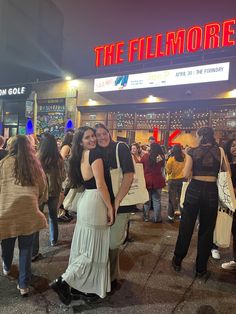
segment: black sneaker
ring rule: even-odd
[[[121,289],[122,284],[121,280],[118,280],[116,279],[112,281],[111,284],[111,291],[116,291]]]
[[[71,219],[67,217],[64,215],[59,217],[56,219],[60,222],[62,222],[66,223],[71,221]]]
[[[37,255],[32,256],[31,261],[34,262],[39,261],[37,260],[43,259],[43,255],[40,253],[35,254]]]
[[[68,210],[65,210],[65,217],[66,217],[71,220],[73,219],[73,217]]]
[[[175,271],[177,272],[181,271],[181,261],[177,261],[176,256],[173,256],[172,261],[172,265]]]
[[[50,246],[53,247],[57,246],[58,244],[58,242],[54,240],[53,239],[50,243]]]
[[[71,302],[71,298],[70,287],[64,280],[63,282],[61,275],[60,277],[53,281],[50,285],[51,288],[58,294],[59,298],[65,305],[69,305]]]
[[[174,223],[175,221],[175,217],[173,216],[169,216],[168,214],[168,223]]]
[[[204,270],[206,271],[198,272],[196,270],[195,277],[196,278],[201,279],[206,282],[209,278],[211,274],[210,271]]]

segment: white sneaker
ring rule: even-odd
[[[224,263],[220,266],[223,268],[223,269],[232,271],[236,271],[236,263],[235,261],[232,261]]]
[[[20,288],[18,283],[17,288],[20,292],[21,296],[25,297],[28,296],[29,292],[30,291],[28,287],[26,288]]]
[[[219,250],[215,249],[212,249],[211,252],[212,258],[215,259],[219,260],[221,258],[220,255]]]
[[[2,264],[3,274],[4,276],[8,276],[10,273],[10,269],[9,271],[5,269],[5,266],[3,262]]]

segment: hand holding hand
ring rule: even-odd
[[[107,223],[109,226],[113,225],[114,221],[114,211],[112,207],[108,209],[107,212]]]

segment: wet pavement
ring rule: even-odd
[[[236,273],[224,272],[220,267],[221,263],[231,258],[231,249],[221,249],[221,261],[210,259],[209,264],[210,276],[207,280],[194,278],[194,262],[196,255],[196,242],[197,230],[195,230],[190,249],[183,263],[182,271],[178,273],[171,268],[171,260],[178,231],[179,223],[169,224],[166,218],[166,194],[163,192],[163,223],[143,222],[141,211],[131,216],[130,235],[134,241],[126,243],[122,248],[121,257],[121,271],[122,278],[120,287],[113,293],[109,295],[99,303],[91,305],[86,304],[83,300],[73,301],[68,307],[62,304],[55,293],[48,287],[48,283],[59,276],[66,268],[69,256],[70,244],[75,222],[65,223],[60,224],[60,245],[53,247],[48,247],[48,230],[42,231],[40,235],[41,251],[43,258],[32,264],[33,275],[30,297],[22,298],[16,288],[18,270],[17,266],[18,260],[18,248],[15,249],[14,263],[10,277],[4,277],[0,269],[0,314],[18,314],[69,313],[130,313],[164,313],[209,314],[217,313],[230,314],[236,313]]]

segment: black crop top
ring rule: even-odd
[[[192,174],[194,176],[213,176],[217,177],[219,172],[220,166],[221,155],[220,150],[217,146],[205,146],[201,145],[195,148],[192,148],[188,151],[188,155],[192,157],[193,161]]]
[[[89,164],[92,165],[92,164],[95,160],[103,158],[102,157],[102,156],[100,152],[96,147],[95,149],[91,149],[89,152]],[[95,189],[97,188],[95,179],[93,176],[92,178],[86,181],[85,180],[83,184],[85,188],[86,189]]]

